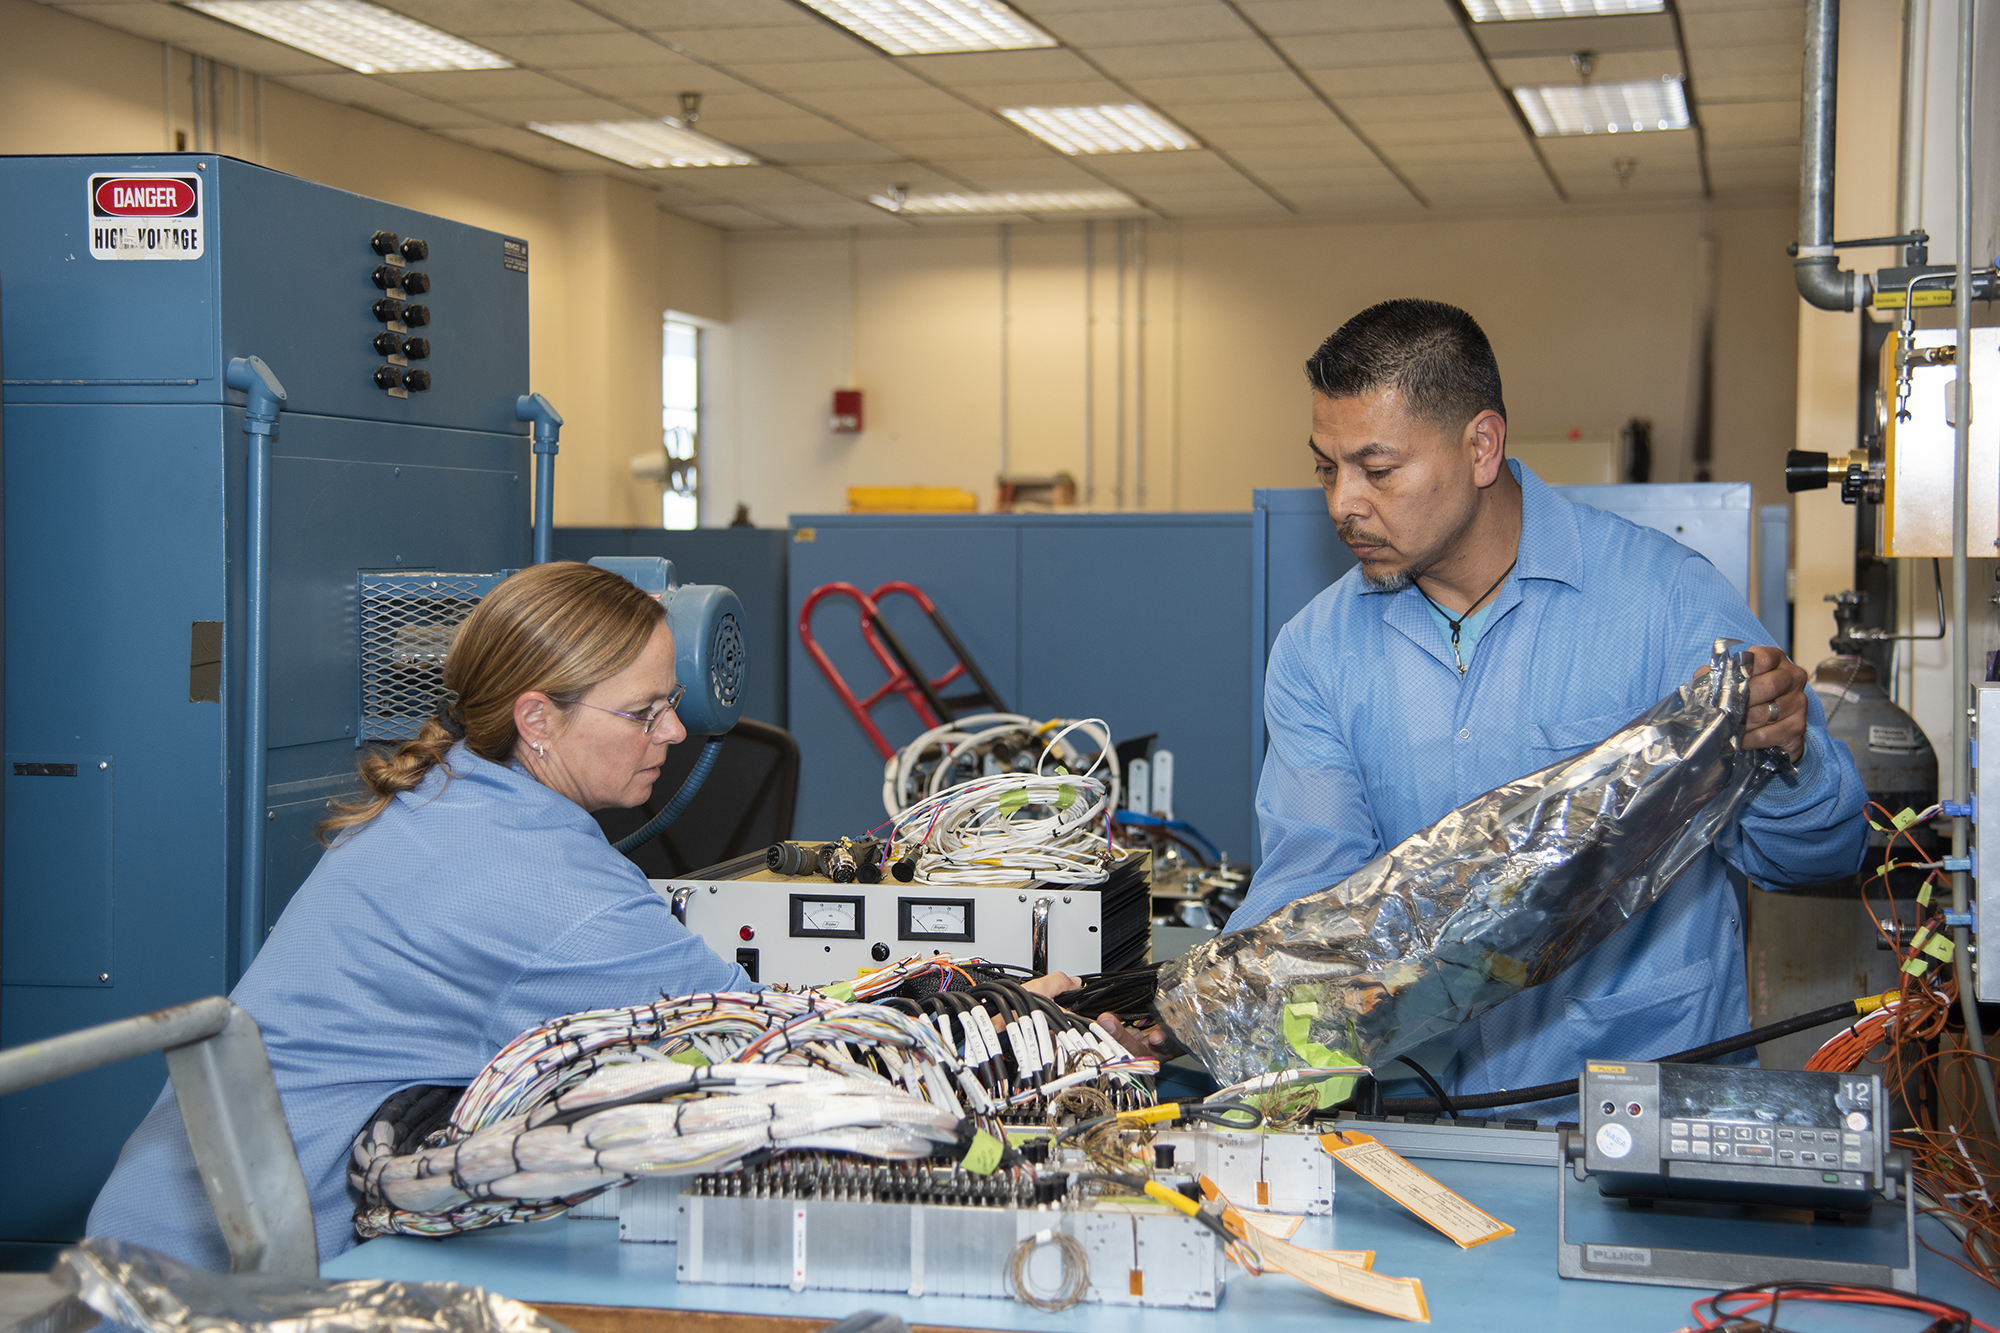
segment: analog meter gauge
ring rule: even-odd
[[[933,941],[967,943],[974,941],[974,901],[970,899],[933,899],[899,898],[899,939],[907,941]]]
[[[795,894],[790,896],[790,936],[797,938],[821,938],[862,939],[865,924],[865,899],[858,896],[841,896],[806,894]]]

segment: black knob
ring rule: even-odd
[[[431,348],[427,339],[420,337],[412,337],[403,341],[402,350],[403,354],[411,360],[421,360],[429,357]]]
[[[404,387],[412,391],[424,391],[429,389],[431,385],[431,375],[427,370],[419,369],[410,369],[402,372],[402,382]]]
[[[392,365],[383,365],[376,368],[373,374],[373,381],[379,387],[386,390],[400,387],[402,383],[402,373],[399,368]]]
[[[386,264],[377,266],[371,273],[371,280],[380,289],[386,290],[400,286],[403,274],[401,269]]]
[[[431,286],[430,279],[426,273],[419,271],[403,272],[401,285],[408,294],[419,295],[429,292]]]
[[[373,337],[372,344],[377,353],[384,356],[396,355],[405,351],[405,343],[401,336],[392,331],[384,330]]]
[[[407,327],[413,328],[425,326],[430,322],[430,313],[427,306],[419,304],[405,306],[402,313],[404,321]]]
[[[428,246],[426,241],[413,237],[403,241],[400,252],[407,261],[418,262],[424,260],[428,257]]]
[[[1793,493],[1809,490],[1826,488],[1829,482],[1829,454],[1822,452],[1793,450],[1787,452],[1785,467],[1786,490]]]
[[[1169,1170],[1174,1167],[1176,1152],[1176,1145],[1167,1143],[1155,1143],[1154,1146],[1155,1170]]]
[[[402,302],[394,298],[385,297],[375,302],[371,307],[374,317],[385,324],[402,318],[405,312]]]
[[[873,960],[879,962],[886,962],[890,956],[890,949],[887,944],[878,942],[872,946],[870,953]]]
[[[395,233],[384,231],[376,231],[371,238],[370,244],[375,253],[382,255],[387,255],[395,252],[398,246],[399,239]]]

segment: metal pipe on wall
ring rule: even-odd
[[[1967,809],[1971,801],[1969,721],[1971,636],[1968,614],[1968,510],[1970,490],[1971,388],[1972,161],[1972,124],[1974,76],[1975,0],[1959,0],[1956,141],[1956,374],[1952,385],[1955,435],[1953,532],[1952,777],[1954,799]],[[1983,1053],[1985,1045],[1970,968],[1970,930],[1963,925],[1953,929],[1955,975],[1969,1050]],[[1975,1076],[1989,1121],[2000,1138],[2000,1103],[1996,1103],[1994,1072],[1975,1062]],[[1951,873],[1952,910],[1963,918],[1968,911],[1969,873],[1961,868]],[[1969,854],[1969,818],[1962,813],[1952,819],[1952,854],[1962,862]],[[1991,956],[1985,966],[1997,965]]]
[[[1001,223],[999,227],[1000,348],[999,363],[999,472],[1003,477],[1010,472],[1010,393],[1011,275],[1011,224]]]
[[[1122,509],[1125,503],[1127,416],[1127,306],[1126,281],[1129,241],[1129,224],[1121,220],[1115,224],[1117,273],[1116,290],[1117,311],[1116,402],[1114,437],[1116,454],[1114,500],[1115,507]]]
[[[1833,246],[1833,222],[1839,14],[1839,0],[1808,0],[1802,77],[1799,230],[1794,266],[1799,293],[1815,308],[1848,312],[1868,303],[1869,281],[1864,274],[1840,270]]]

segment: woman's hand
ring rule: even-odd
[[[1057,971],[1022,983],[1023,989],[1053,1001],[1059,996],[1079,988],[1079,982],[1068,974]]]

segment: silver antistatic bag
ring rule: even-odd
[[[1161,969],[1156,1004],[1158,1019],[1225,1085],[1273,1070],[1328,1063],[1329,1052],[1378,1068],[1528,988],[1548,981],[1648,907],[1733,824],[1773,774],[1793,776],[1782,750],[1742,751],[1748,677],[1744,658],[1717,639],[1711,669],[1594,748],[1473,799],[1328,889],[1296,900],[1253,928],[1217,936]]]

